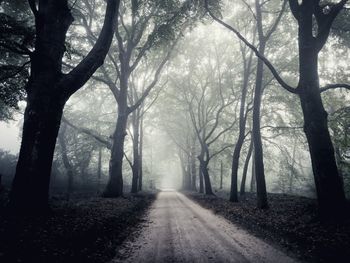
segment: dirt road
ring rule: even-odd
[[[222,218],[203,208],[179,192],[171,191],[166,191],[160,193],[157,199],[153,205],[149,214],[148,223],[140,232],[136,239],[127,241],[117,253],[118,256],[111,262],[227,262],[270,262],[283,263],[296,262],[285,254]]]

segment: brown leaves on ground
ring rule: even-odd
[[[256,195],[248,193],[241,199],[239,203],[233,203],[223,198],[212,196],[201,195],[196,193],[185,193],[204,207],[208,208],[232,222],[240,225],[245,228],[250,232],[266,240],[283,248],[300,259],[309,262],[349,262],[350,254],[350,220],[348,219],[340,223],[323,223],[317,219],[317,205],[316,200],[302,197],[279,194],[268,194],[270,208],[266,210],[257,209],[256,204]]]
[[[61,200],[57,200],[53,202],[53,213],[48,216],[30,216],[24,217],[0,215],[0,262],[95,262],[106,262],[114,256],[116,247],[133,231],[135,227],[141,220],[144,213],[155,198],[155,194],[140,194],[138,195],[129,195],[124,198],[109,199],[96,197],[87,199],[74,199],[69,202]]]

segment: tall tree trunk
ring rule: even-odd
[[[248,168],[252,153],[253,148],[253,144],[252,140],[251,140],[248,151],[244,165],[242,178],[241,182],[240,191],[240,196],[246,195],[245,194],[245,189],[247,174]]]
[[[198,173],[199,177],[199,193],[204,193],[204,188],[203,175],[201,167],[201,165],[199,165]]]
[[[143,139],[144,135],[143,126],[143,116],[141,116],[140,127],[140,141],[139,158],[139,173],[138,190],[141,191],[142,191],[143,177]]]
[[[67,184],[67,193],[66,191],[67,199],[69,200],[73,190],[73,186],[74,174],[73,168],[69,160],[67,153],[67,149],[65,139],[66,125],[63,125],[62,129],[61,127],[61,132],[58,137],[60,147],[61,147],[62,160],[65,168],[67,172],[67,179],[68,177]]]
[[[100,191],[100,187],[102,174],[102,148],[103,147],[99,146],[98,159],[98,167],[97,171],[98,175],[97,173],[98,185],[98,191]]]
[[[47,210],[48,206],[48,198],[50,177],[53,155],[63,110],[64,102],[57,103],[56,98],[40,97],[34,101],[28,97],[27,102],[27,107],[25,113],[21,148],[16,170],[16,174],[13,181],[10,199],[10,204],[13,209],[34,213]]]
[[[140,118],[140,112],[138,108],[137,110],[132,113],[132,117],[133,135],[133,155],[132,176],[132,182],[131,193],[137,193],[138,189],[139,172],[140,168],[139,166],[140,162],[139,158],[139,138]]]
[[[193,145],[191,148],[190,158],[191,164],[191,177],[192,175],[191,184],[191,189],[192,191],[196,191],[197,190],[196,181],[197,174],[196,169],[196,163],[195,152],[195,148]]]
[[[255,164],[254,149],[252,152],[253,157],[252,160],[251,173],[250,190],[251,193],[256,192],[256,183],[255,168]],[[254,143],[253,145],[253,150],[254,148]]]
[[[208,195],[213,195],[213,193],[210,178],[208,170],[208,162],[203,159],[203,155],[200,155],[198,159],[199,159],[200,165],[200,169],[204,180],[204,184],[205,194]]]
[[[294,175],[295,167],[295,161],[296,145],[296,139],[294,139],[293,148],[291,164],[290,170],[289,183],[289,194],[292,194],[293,192],[293,186],[295,174]]]
[[[238,202],[237,183],[238,185],[238,175],[239,161],[241,149],[244,142],[244,130],[242,134],[241,132],[241,126],[240,129],[239,137],[236,143],[234,151],[232,160],[231,179],[231,185],[230,196],[229,200],[232,202]],[[242,129],[245,130],[245,127]]]
[[[333,145],[330,136],[328,128],[327,114],[322,103],[319,91],[318,80],[306,80],[312,76],[316,77],[306,68],[313,66],[317,68],[317,60],[314,60],[302,70],[304,77],[299,86],[300,90],[300,97],[304,118],[304,130],[308,142],[315,182],[320,211],[323,216],[333,216],[328,213],[337,213],[341,211],[345,202],[345,196],[341,181],[336,164]],[[309,57],[308,53],[303,55]],[[307,58],[303,58],[303,60],[308,60]]]
[[[37,16],[36,23],[37,38],[35,45],[35,50],[31,57],[31,73],[29,81],[26,88],[28,93],[27,100],[27,106],[25,112],[21,146],[15,175],[10,196],[10,207],[16,210],[26,212],[36,212],[48,210],[48,197],[51,167],[55,145],[64,106],[67,98],[58,91],[58,84],[61,79],[61,65],[64,49],[64,45],[66,33],[73,19],[66,1],[58,1],[51,3],[43,13]]]
[[[67,31],[73,20],[67,0],[57,1],[53,0],[41,1],[38,7],[34,4],[30,5],[35,17],[36,38],[34,52],[30,53],[31,61],[30,77],[26,86],[27,96],[27,106],[25,112],[21,148],[10,195],[10,208],[19,213],[41,213],[47,211],[50,176],[54,150],[64,106],[69,97],[84,85],[90,77],[102,63],[108,51],[114,32],[117,11],[119,6],[119,1],[115,0],[108,1],[104,24],[100,35],[94,47],[84,59],[68,74],[62,74],[62,58],[65,51],[65,41]]]
[[[320,211],[323,217],[332,217],[343,212],[345,201],[345,196],[336,163],[333,145],[330,136],[328,128],[327,112],[325,110],[322,101],[319,88],[318,63],[318,56],[319,48],[312,34],[312,17],[313,8],[312,3],[306,3],[300,10],[299,27],[299,63],[300,79],[298,87],[301,104],[304,117],[304,130],[308,142],[315,182]]]
[[[213,194],[210,178],[208,170],[207,164],[205,161],[201,166],[202,171],[203,175],[205,190],[205,194],[208,195],[213,195]]]
[[[126,91],[120,94],[120,99],[118,105],[118,116],[117,120],[116,127],[113,137],[113,143],[111,151],[111,156],[109,166],[109,180],[105,190],[103,194],[104,197],[119,197],[123,195],[123,179],[122,170],[124,154],[124,143],[126,134],[126,130],[128,117],[127,106]]]
[[[191,190],[191,175],[189,157],[186,153],[181,150],[180,151],[180,155],[179,153],[181,165],[182,171],[182,189],[185,190]]]
[[[220,166],[220,190],[224,189],[223,188],[223,163],[221,159]]]
[[[191,181],[191,159],[190,155],[187,155],[187,167],[186,172],[185,185],[185,189],[187,190],[191,190],[192,186]]]
[[[260,111],[262,94],[263,74],[263,69],[264,65],[262,60],[259,59],[257,66],[256,79],[254,96],[253,111],[253,124],[252,133],[254,146],[255,172],[256,181],[257,197],[257,207],[263,209],[268,208],[267,195],[265,178],[263,156],[263,152],[261,136],[260,121]],[[265,45],[264,41],[260,40],[259,43],[259,53],[264,54],[265,49]]]
[[[184,159],[184,155],[182,150],[180,148],[179,150],[179,156],[181,168],[182,176],[182,189],[185,190],[186,190],[186,178],[187,174],[186,167]]]
[[[242,56],[244,61],[244,65],[243,80],[241,92],[240,108],[239,119],[239,133],[237,141],[234,150],[232,160],[231,179],[230,202],[238,202],[238,195],[237,191],[239,162],[241,150],[245,139],[246,121],[246,115],[245,111],[246,97],[247,96],[249,79],[251,68],[252,56],[252,52],[247,62],[246,58],[244,53]]]

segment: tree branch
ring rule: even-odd
[[[325,6],[320,6],[319,3],[315,3],[315,12],[314,12],[317,22],[318,26],[318,30],[316,38],[317,48],[319,52],[322,49],[326,42],[328,38],[332,24],[335,19],[344,6],[348,0],[342,0],[336,4],[330,5],[332,4],[328,4]],[[324,12],[324,8],[326,8],[326,7],[330,8],[330,9],[329,13]]]
[[[211,159],[222,152],[226,150],[226,149],[235,146],[233,144],[229,144],[227,145],[218,151],[213,153],[213,155],[212,153],[209,159],[210,160]]]
[[[21,66],[17,67],[17,70],[11,74],[8,75],[1,78],[0,77],[0,82],[1,82],[7,79],[12,78],[14,77],[25,69],[26,65],[27,65],[32,61],[28,61],[26,62]]]
[[[220,137],[225,133],[233,128],[237,121],[237,119],[233,122],[232,123],[232,124],[227,127],[217,134],[217,136],[215,137],[209,142],[206,144],[209,146],[213,143]]]
[[[106,10],[104,22],[101,32],[94,46],[85,58],[69,73],[62,79],[60,86],[64,88],[65,92],[68,97],[74,93],[83,86],[99,67],[102,65],[107,54],[112,41],[113,35],[117,22],[117,17],[119,6],[120,0],[108,0]]]
[[[131,161],[128,157],[126,153],[124,151],[123,154],[124,156],[131,168],[133,168],[133,165]]]
[[[350,85],[348,84],[329,84],[321,88],[320,89],[320,93],[324,92],[328,90],[340,88],[344,88],[348,90],[350,90]]]
[[[93,131],[89,129],[80,127],[77,127],[77,126],[73,124],[64,117],[66,116],[62,116],[62,121],[73,128],[92,137],[97,141],[101,143],[107,147],[109,149],[113,148],[112,147],[112,142],[102,136],[97,134]]]
[[[272,33],[276,30],[279,23],[280,22],[283,15],[285,11],[287,0],[283,0],[282,8],[281,11],[280,11],[278,16],[269,30],[266,35],[265,38],[266,41],[271,37]]]
[[[236,29],[229,25],[224,22],[218,18],[209,10],[208,5],[208,0],[205,0],[205,7],[210,16],[217,22],[225,27],[231,31],[253,51],[259,59],[261,59],[268,68],[279,83],[284,89],[294,94],[298,94],[298,89],[290,86],[282,79],[274,67],[269,60],[258,51],[256,47],[252,45],[249,41],[240,34]]]
[[[142,95],[135,104],[129,107],[128,112],[130,113],[132,112],[139,107],[148,95],[149,93],[152,89],[157,83],[159,79],[160,74],[162,70],[170,58],[173,50],[176,45],[179,38],[176,39],[176,40],[170,48],[167,54],[163,59],[157,69],[154,75],[153,81],[151,82],[145,90]]]

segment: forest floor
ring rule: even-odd
[[[127,194],[124,198],[109,199],[97,197],[89,198],[73,198],[69,201],[58,199],[52,199],[52,214],[45,216],[30,216],[22,217],[6,215],[3,206],[6,196],[0,194],[0,262],[82,262],[87,263],[92,262],[96,263],[109,261],[115,254],[116,248],[133,232],[139,227],[145,213],[156,197],[156,193],[140,193],[136,195]]]
[[[256,195],[247,193],[245,197],[241,199],[239,203],[233,203],[228,201],[228,193],[218,193],[217,196],[208,196],[191,192],[186,192],[186,195],[206,208],[234,223],[240,225],[254,235],[263,239],[273,245],[275,245],[285,250],[285,252],[295,256],[300,260],[306,262],[335,262],[340,263],[345,262],[349,262],[350,254],[350,219],[346,219],[340,223],[322,223],[317,216],[317,207],[316,200],[303,197],[279,194],[269,194],[268,197],[270,209],[266,210],[261,210],[256,208]]]

